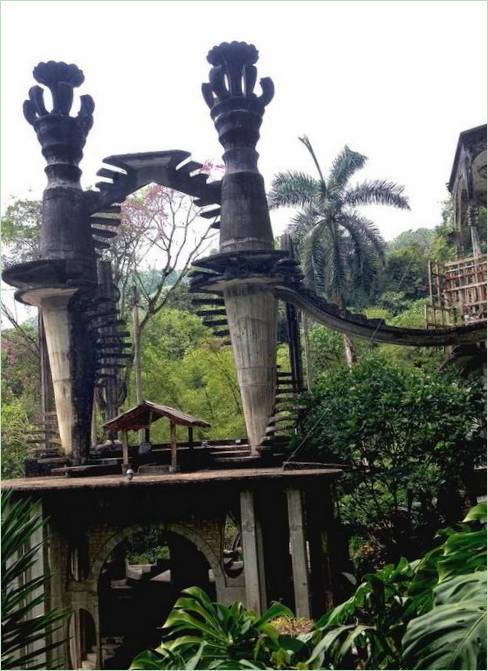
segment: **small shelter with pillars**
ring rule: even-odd
[[[183,426],[188,428],[188,442],[191,450],[194,442],[193,431],[194,427],[209,428],[210,424],[206,421],[184,413],[177,409],[168,406],[157,404],[143,399],[141,403],[105,423],[104,428],[109,432],[121,432],[123,467],[124,473],[129,467],[128,431],[134,431],[145,430],[145,440],[150,441],[150,425],[161,418],[169,418],[170,428],[171,461],[169,469],[172,473],[178,470],[177,457],[177,426]]]

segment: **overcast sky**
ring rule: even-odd
[[[94,125],[85,147],[83,185],[93,185],[104,157],[114,153],[172,149],[188,149],[196,160],[219,159],[222,151],[199,88],[210,70],[205,56],[210,48],[222,41],[241,40],[254,43],[260,52],[259,75],[273,77],[277,94],[266,110],[259,146],[260,166],[268,188],[274,172],[290,169],[313,171],[309,156],[297,137],[308,134],[325,169],[345,144],[370,158],[360,178],[387,178],[404,185],[411,204],[411,212],[375,207],[364,208],[389,240],[405,229],[438,225],[459,132],[486,121],[486,4],[482,2],[320,2],[289,1],[213,2],[71,1],[59,2],[4,0],[2,4],[1,114],[2,122],[2,207],[13,197],[40,197],[45,184],[44,162],[33,130],[22,117],[22,103],[34,82],[31,69],[40,61],[57,60],[76,63],[85,73],[85,82],[78,92],[91,94],[96,102]],[[291,213],[285,211],[272,214],[275,235],[281,233]]]

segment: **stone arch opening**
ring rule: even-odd
[[[118,536],[109,544],[108,553],[100,567],[98,579],[98,590],[100,621],[100,637],[104,670],[127,668],[135,655],[145,649],[159,645],[161,638],[160,629],[183,589],[192,586],[200,586],[214,599],[216,595],[215,581],[220,579],[220,575],[216,575],[208,559],[195,542],[174,530],[156,525],[138,527]]]

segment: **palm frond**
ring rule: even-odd
[[[367,157],[350,149],[346,144],[343,149],[334,160],[329,174],[328,183],[330,189],[337,189],[342,190],[350,178],[355,172],[363,167],[367,161]]]
[[[304,275],[304,281],[306,286],[318,293],[320,293],[320,278],[317,277],[316,272],[316,266],[313,253],[313,247],[310,235],[303,239],[303,244],[301,250],[301,264]]]
[[[339,221],[340,225],[346,229],[350,235],[354,238],[359,236],[373,248],[377,255],[380,262],[384,260],[386,248],[386,243],[381,233],[375,224],[370,220],[354,211],[349,211],[343,213]]]
[[[268,203],[270,208],[297,206],[302,207],[311,203],[317,198],[320,192],[318,181],[304,173],[296,171],[288,171],[279,173],[274,176],[268,198]]]
[[[331,230],[331,243],[327,247],[327,252],[326,265],[328,278],[326,290],[328,298],[342,305],[344,295],[347,288],[347,262],[341,232],[336,224]]]
[[[317,221],[318,213],[314,207],[310,206],[305,206],[291,218],[287,230],[299,247],[304,237],[309,234],[311,230],[315,225]]]
[[[325,195],[325,180],[316,155],[308,136],[304,135],[301,137],[299,137],[300,142],[302,142],[307,149],[311,155],[319,175],[319,179],[321,184],[321,192],[324,197]]]
[[[44,526],[45,521],[33,502],[29,499],[14,499],[11,491],[2,493],[2,531],[1,535],[2,549],[1,567],[2,575],[2,669],[33,668],[48,668],[43,664],[39,664],[39,659],[62,644],[63,642],[48,643],[50,635],[63,625],[68,613],[60,610],[34,615],[35,608],[44,603],[44,590],[47,579],[46,575],[29,579],[28,571],[35,564],[42,549],[42,543],[33,543],[33,535]]]
[[[365,181],[351,188],[344,195],[344,204],[353,206],[375,204],[389,205],[401,209],[410,209],[408,198],[403,195],[404,187],[393,182],[382,180]]]

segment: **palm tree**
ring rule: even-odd
[[[348,186],[349,179],[366,164],[367,157],[353,151],[346,145],[333,162],[327,180],[324,176],[312,146],[307,136],[299,138],[309,152],[316,168],[317,177],[296,171],[279,172],[274,178],[269,196],[270,208],[293,207],[300,209],[290,222],[289,231],[298,247],[307,286],[337,304],[341,309],[345,309],[347,300],[358,290],[368,293],[372,287],[373,281],[384,258],[385,242],[377,227],[356,209],[360,205],[381,204],[409,210],[408,200],[403,194],[404,187],[388,181],[376,180],[367,180],[352,186]],[[354,359],[354,351],[350,339],[343,334],[347,363],[352,366]]]

